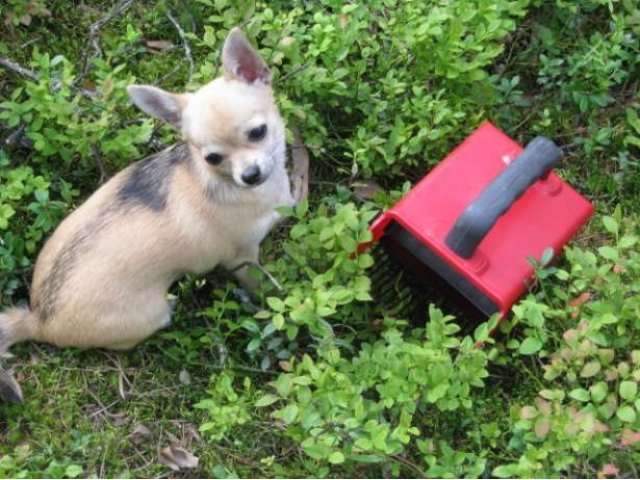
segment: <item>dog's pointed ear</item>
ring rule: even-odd
[[[182,112],[189,100],[189,94],[177,94],[166,91],[156,87],[144,85],[131,85],[127,87],[127,93],[134,104],[143,111],[153,117],[164,121],[172,125],[177,129],[180,129],[182,117]]]
[[[222,65],[227,75],[232,78],[250,84],[259,81],[265,84],[270,84],[270,73],[266,63],[251,45],[246,38],[240,28],[234,27],[227,36],[222,52]]]

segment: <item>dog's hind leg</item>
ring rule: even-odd
[[[129,338],[115,339],[113,343],[107,346],[107,348],[115,350],[128,350],[134,347],[158,331],[168,327],[171,323],[173,308],[175,304],[175,300],[169,300],[165,302],[167,306],[160,312],[150,318],[142,324],[138,323],[135,334],[130,336]]]

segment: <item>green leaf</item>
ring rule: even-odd
[[[633,246],[637,243],[638,239],[638,237],[636,236],[632,236],[628,235],[630,236],[623,236],[620,240],[618,244],[619,249],[620,248],[628,248]]]
[[[294,403],[290,404],[281,411],[281,418],[284,423],[290,424],[295,421],[298,413],[298,406]]]
[[[554,399],[555,396],[553,391],[548,389],[544,389],[539,392],[540,397],[550,400]]]
[[[278,393],[283,397],[287,397],[291,391],[293,384],[293,375],[286,373],[284,374],[280,374],[275,382],[275,387]]]
[[[370,464],[384,462],[384,458],[380,456],[371,454],[356,454],[349,457],[354,461],[360,463]]]
[[[608,216],[603,216],[602,219],[603,224],[605,229],[609,232],[615,235],[617,235],[619,230],[619,226],[617,221],[612,217]]]
[[[345,459],[344,455],[340,452],[334,452],[329,456],[328,461],[333,464],[339,464],[344,463]]]
[[[581,370],[580,375],[583,378],[587,378],[595,376],[601,369],[600,361],[594,360],[593,361],[587,362]]]
[[[65,477],[71,478],[75,478],[79,476],[83,473],[83,468],[80,466],[75,464],[71,464],[66,467],[65,472]]]
[[[322,243],[334,237],[334,230],[333,226],[327,226],[320,232],[319,239]]]
[[[607,384],[604,382],[598,382],[590,387],[589,390],[592,398],[596,403],[600,403],[606,397],[608,390]]]
[[[365,254],[360,254],[358,257],[358,264],[359,268],[364,269],[371,267],[374,263],[373,257],[371,255],[364,253]]]
[[[626,423],[634,423],[636,419],[636,412],[631,406],[627,405],[623,405],[617,409],[616,416],[621,420]]]
[[[619,257],[618,252],[614,247],[608,246],[605,245],[598,248],[598,251],[600,255],[604,258],[608,260],[616,261]]]
[[[341,235],[338,240],[340,245],[346,252],[351,253],[356,251],[358,246],[358,245],[357,241],[353,238],[349,236],[345,235]]]
[[[317,443],[313,437],[310,437],[301,444],[305,452],[311,457],[318,460],[322,460],[326,459],[329,454],[330,450],[331,450],[329,446],[319,443]]]
[[[336,310],[332,307],[328,306],[323,306],[321,305],[317,307],[316,312],[320,317],[326,317],[334,314]]]
[[[588,391],[582,388],[572,390],[569,394],[569,396],[574,399],[583,402],[588,402],[590,399],[590,395]]]
[[[297,203],[295,210],[296,216],[297,218],[301,218],[305,216],[307,213],[309,208],[309,204],[308,199],[303,199]]]
[[[508,478],[513,477],[516,471],[512,465],[501,465],[493,469],[492,474],[494,476],[500,478]]]
[[[638,391],[638,387],[636,382],[626,380],[621,382],[619,387],[620,397],[625,400],[632,401],[636,396]]]
[[[284,326],[285,322],[284,316],[282,314],[278,313],[278,314],[273,315],[272,322],[274,326],[277,330],[282,330]]]
[[[276,396],[272,394],[265,394],[265,395],[257,400],[255,404],[256,407],[263,407],[271,405],[279,400],[279,397]]]
[[[540,262],[543,266],[545,266],[549,264],[553,258],[554,254],[553,248],[549,247],[547,247],[543,252]]]
[[[277,312],[284,312],[285,308],[285,304],[280,298],[274,297],[267,297],[266,300],[267,303],[271,309]]]
[[[308,408],[301,413],[300,424],[304,430],[308,430],[312,427],[319,425],[321,422],[321,417],[319,413],[313,410],[309,410]]]
[[[435,402],[441,398],[445,395],[449,387],[449,383],[441,383],[433,388],[428,392],[426,397],[429,402]]]
[[[535,353],[539,351],[542,347],[542,343],[539,339],[532,337],[528,337],[521,343],[519,349],[519,353],[523,355],[530,355]]]
[[[246,348],[247,353],[248,352],[252,352],[256,350],[261,346],[262,342],[260,338],[253,338],[249,343]]]

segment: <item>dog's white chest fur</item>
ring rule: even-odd
[[[275,210],[280,206],[291,206],[293,202],[290,191],[289,181],[284,168],[279,168],[265,183],[253,189],[238,189],[237,187],[212,193],[200,203],[200,208],[192,206],[190,195],[180,192],[175,202],[170,203],[172,210],[171,214],[185,243],[185,248],[190,252],[181,268],[194,273],[203,273],[219,265],[230,269],[244,261],[257,261],[257,247],[281,217]]]

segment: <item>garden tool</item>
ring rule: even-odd
[[[512,306],[531,285],[534,275],[534,260],[540,260],[549,248],[555,257],[592,215],[595,207],[551,170],[561,157],[561,151],[550,139],[538,136],[524,148],[489,122],[485,122],[417,184],[402,200],[378,217],[370,227],[374,239],[369,244],[361,245],[361,250],[374,247],[377,263],[372,278],[375,296],[381,300],[391,314],[425,319],[428,303],[434,303],[456,313],[472,325],[495,314],[504,319]]]

